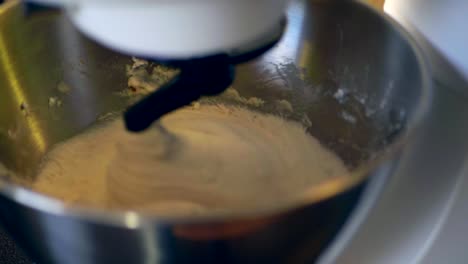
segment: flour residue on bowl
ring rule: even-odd
[[[140,210],[167,216],[205,215],[240,210],[285,205],[291,202],[303,191],[330,178],[344,175],[349,172],[341,160],[307,133],[302,124],[235,106],[203,104],[184,108],[163,117],[160,122],[142,134],[133,134],[126,132],[120,119],[109,122],[56,146],[43,161],[42,168],[33,186],[35,190],[60,199],[69,204],[98,207]]]
[[[7,168],[1,163],[0,164],[0,176],[4,176],[9,174],[9,172]]]

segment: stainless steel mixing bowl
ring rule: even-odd
[[[208,263],[302,263],[314,261],[339,231],[357,202],[367,180],[377,174],[390,173],[389,166],[397,164],[402,145],[417,133],[418,125],[429,105],[430,93],[428,78],[421,55],[407,35],[389,19],[358,3],[350,2],[293,1],[288,10],[289,26],[282,42],[262,58],[238,68],[237,80],[233,86],[244,97],[260,97],[266,102],[261,110],[302,122],[310,133],[339,155],[352,170],[352,174],[328,180],[299,195],[301,200],[291,208],[264,208],[225,218],[170,221],[132,212],[116,212],[67,206],[58,201],[30,191],[27,186],[34,178],[42,158],[53,145],[78,134],[93,124],[105,118],[107,113],[119,111],[128,106],[128,98],[115,95],[128,87],[125,66],[131,63],[131,59],[102,47],[80,35],[59,11],[43,10],[31,13],[16,1],[10,1],[0,6],[0,162],[4,168],[0,186],[0,220],[32,257],[40,263]],[[294,109],[292,113],[277,107],[280,100],[290,101]],[[64,103],[58,107],[57,100]]]

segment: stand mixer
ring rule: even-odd
[[[0,130],[10,133],[0,133],[0,161],[9,172],[29,175],[33,179],[41,160],[50,148],[79,134],[92,125],[104,120],[108,113],[121,113],[130,103],[117,93],[129,87],[124,71],[132,59],[122,53],[176,66],[182,70],[178,79],[128,109],[126,113],[127,128],[132,131],[142,131],[162,115],[203,96],[219,93],[231,84],[245,98],[259,97],[269,106],[286,99],[291,103],[293,113],[276,112],[275,108],[263,109],[266,113],[306,124],[307,132],[357,169],[353,173],[312,186],[303,196],[302,202],[290,207],[272,212],[263,207],[224,218],[182,219],[173,221],[138,212],[102,210],[65,204],[19,184],[11,183],[7,175],[0,173],[0,221],[33,259],[45,263],[297,263],[313,263],[337,239],[344,242],[338,235],[362,199],[367,206],[378,200],[384,182],[401,166],[400,155],[410,136],[414,136],[430,102],[430,85],[423,57],[414,43],[394,22],[359,3],[348,1],[292,1],[285,10],[286,1],[197,1],[197,5],[187,1],[132,1],[132,5],[122,1],[78,1],[47,1],[47,4],[64,6],[63,12],[45,11],[25,16],[19,1],[7,2],[2,10],[0,28],[0,100],[9,113],[0,112]],[[271,47],[271,51],[251,62],[236,66],[237,78],[232,74],[235,65],[261,54]],[[64,102],[60,107],[51,107],[48,103],[51,95]],[[289,24],[277,45],[283,29],[285,13]],[[98,44],[76,32],[76,27]],[[65,84],[70,88],[68,93],[60,92]],[[94,177],[93,173],[85,173],[82,177]],[[171,25],[168,31],[158,25]],[[158,18],[156,10],[164,10]],[[153,36],[154,44],[147,45]],[[199,90],[188,91],[189,86]],[[147,19],[135,19],[139,15]]]
[[[311,263],[321,256],[321,263],[463,263],[466,258],[466,203],[467,195],[466,166],[468,143],[466,76],[460,77],[455,69],[422,42],[413,26],[434,42],[460,68],[462,41],[448,41],[442,24],[459,19],[463,21],[463,1],[386,0],[394,16],[407,15],[409,37],[384,16],[378,16],[355,3],[346,5],[345,10],[331,11],[306,1],[291,6],[290,19],[292,26],[279,50],[273,50],[272,56],[291,58],[296,65],[306,65],[318,52],[323,58],[321,68],[333,71],[335,64],[349,66],[347,73],[359,80],[370,71],[371,92],[383,90],[409,98],[408,109],[425,99],[417,93],[428,83],[420,80],[429,76],[436,89],[423,132],[406,144],[402,154],[383,163],[359,187],[330,199],[309,203],[306,210],[279,216],[287,219],[277,225],[269,225],[266,231],[233,238],[201,242],[181,239],[172,233],[178,227],[189,229],[191,223],[168,223],[131,212],[114,214],[64,207],[60,202],[52,201],[9,182],[0,174],[0,221],[33,259],[45,263],[164,263],[171,262],[274,263],[288,260],[292,263]],[[122,70],[131,59],[122,57],[90,43],[74,30],[61,15],[47,13],[27,20],[17,2],[13,0],[1,5],[0,22],[0,102],[4,111],[0,111],[0,161],[7,169],[21,172],[34,169],[41,150],[34,143],[45,148],[70,137],[86,128],[98,116],[110,110],[109,96],[127,83]],[[191,10],[169,0],[151,1],[126,1],[72,1],[44,0],[38,2],[65,7],[75,26],[92,38],[119,51],[149,59],[189,60],[195,54],[206,57],[217,51],[233,52],[232,48],[254,43],[248,50],[253,50],[274,42],[276,29],[283,14],[283,7],[273,5],[274,1],[231,1],[225,5],[234,5],[246,24],[238,33],[251,32],[255,37],[246,37],[234,45],[209,46],[230,40],[234,32],[223,35],[217,42],[207,37],[205,43],[198,45],[193,35],[174,36],[185,40],[156,46],[166,39],[148,33],[176,18],[196,16]],[[47,100],[56,84],[63,81],[80,88],[62,99],[77,103],[63,106],[64,119],[58,120],[48,114]],[[140,26],[151,25],[143,33],[144,41],[115,37],[119,33],[137,33],[129,12],[141,4],[142,13],[162,10],[160,19],[152,14]],[[25,117],[19,112],[20,106],[33,114],[42,113],[41,118],[24,127],[22,133],[2,134],[2,130]],[[190,33],[194,29],[202,29],[198,23],[213,18],[211,26],[226,26],[215,21],[228,21],[223,12],[216,11],[200,18],[174,32]],[[245,80],[257,79],[256,64],[238,69],[238,87],[244,87]],[[419,76],[425,62],[413,48],[413,38],[429,57],[433,72]],[[221,229],[234,223],[246,226],[247,220],[230,219],[227,223],[202,222],[202,230]],[[25,263],[11,260],[11,253],[5,250],[2,238],[1,263]],[[151,114],[141,127],[136,126],[135,131],[143,128],[156,117]],[[439,13],[441,4],[455,12]],[[385,85],[393,82],[402,79],[391,91]],[[252,30],[254,26],[264,22],[265,30]],[[452,30],[450,36],[467,37],[456,30]],[[319,123],[330,128],[324,133],[338,131],[325,122]],[[439,17],[436,28],[431,18],[435,13]],[[286,63],[281,59],[270,59],[266,62]],[[152,36],[156,39],[153,45],[146,45]],[[123,11],[117,19],[111,12]],[[219,1],[211,1],[210,6],[219,6]],[[17,141],[10,141],[11,135],[17,136]],[[246,93],[256,87],[245,87]],[[152,53],[157,46],[162,52]],[[231,81],[228,77],[220,88]],[[158,8],[144,9],[152,4]],[[337,50],[344,51],[338,59]],[[433,7],[430,13],[423,7]],[[169,33],[159,28],[159,34]],[[344,77],[340,82],[349,84]],[[255,14],[263,14],[260,20]],[[217,37],[221,31],[213,31]],[[328,14],[323,16],[317,10]]]
[[[234,76],[234,65],[248,61],[266,52],[278,42],[284,29],[284,16],[287,0],[231,1],[204,0],[195,2],[186,0],[172,1],[159,0],[155,1],[142,0],[134,1],[63,1],[37,1],[46,4],[58,4],[64,7],[74,23],[79,29],[90,37],[107,46],[124,53],[134,55],[178,67],[180,72],[176,79],[136,104],[127,111],[124,118],[128,130],[137,132],[145,129],[162,116],[176,109],[189,104],[203,96],[216,95],[224,91],[232,84]]]

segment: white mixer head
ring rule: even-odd
[[[269,41],[270,35],[277,29],[283,17],[286,6],[288,0],[146,0],[34,0],[40,3],[60,5],[65,7],[73,22],[80,30],[93,39],[107,46],[122,52],[150,58],[167,58],[181,60],[202,57],[215,54],[235,52],[245,47],[254,48],[257,42],[259,46]]]
[[[128,109],[123,116],[127,129],[134,132],[139,132],[148,128],[163,115],[189,104],[203,96],[212,96],[223,92],[232,84],[235,74],[234,65],[251,59],[262,54],[276,43],[282,35],[284,13],[288,0],[138,0],[34,0],[44,4],[57,4],[63,6],[76,26],[88,36],[105,45],[121,52],[175,65],[180,68],[180,72],[176,78]]]

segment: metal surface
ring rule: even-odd
[[[233,86],[244,97],[257,96],[267,101],[264,111],[275,113],[268,104],[284,98],[290,101],[296,111],[288,118],[312,124],[307,130],[343,158],[354,171],[350,176],[337,178],[315,187],[305,194],[294,209],[272,208],[221,219],[167,221],[131,212],[110,212],[68,207],[59,202],[34,193],[5,180],[0,182],[0,213],[2,221],[32,257],[42,263],[121,263],[210,262],[225,263],[274,262],[302,263],[314,260],[336,234],[357,202],[368,176],[388,176],[399,160],[395,158],[402,146],[414,132],[429,103],[429,85],[420,55],[403,33],[390,22],[358,3],[321,4],[305,1],[294,1],[288,10],[289,25],[284,39],[276,48],[257,61],[238,67],[238,77]],[[118,111],[128,106],[128,99],[114,95],[126,88],[125,66],[132,61],[84,39],[60,14],[47,12],[37,13],[25,18],[21,7],[10,1],[0,9],[0,141],[0,162],[27,182],[33,179],[41,158],[53,144],[76,135],[110,112]],[[57,97],[64,103],[60,108],[50,107],[49,97]],[[69,93],[60,92],[64,86],[69,87]]]
[[[430,116],[425,122],[424,128],[425,132],[421,137],[407,145],[401,159],[405,161],[400,163],[391,178],[383,190],[378,196],[378,202],[373,204],[365,215],[357,216],[362,218],[358,225],[351,228],[352,236],[346,241],[339,241],[342,245],[327,254],[320,263],[382,263],[386,264],[401,263],[464,263],[448,260],[453,259],[462,260],[458,257],[465,254],[466,250],[462,250],[456,255],[438,255],[438,252],[453,252],[458,245],[448,243],[433,245],[439,238],[441,229],[446,223],[451,211],[457,215],[463,214],[463,210],[453,212],[454,201],[459,194],[459,188],[463,183],[466,171],[466,163],[468,155],[468,143],[466,139],[468,127],[465,121],[468,116],[468,101],[466,97],[444,85],[437,84],[435,90],[434,101]],[[457,232],[466,238],[463,226],[459,222]],[[461,219],[451,217],[453,223]],[[453,233],[454,228],[449,226]]]
[[[337,241],[334,246],[322,259],[322,263],[461,263],[465,263],[467,252],[464,246],[466,241],[466,198],[468,194],[467,174],[468,148],[468,125],[465,121],[468,117],[468,84],[464,79],[463,73],[455,67],[412,25],[398,17],[399,22],[408,30],[415,41],[419,44],[429,62],[434,91],[432,107],[423,125],[424,133],[416,140],[405,146],[404,155],[400,158],[406,162],[401,162],[391,179],[378,196],[378,200],[365,214],[353,216],[361,220],[358,225],[345,227],[346,232],[352,233],[352,237],[345,241]]]
[[[448,161],[442,159],[437,165],[444,167],[443,178],[452,183],[451,189],[444,194],[447,198],[439,221],[432,229],[431,235],[427,239],[427,243],[416,259],[420,263],[464,263],[468,256],[465,246],[468,240],[466,224],[467,215],[466,204],[468,196],[468,144],[466,137],[468,130],[468,126],[465,121],[468,117],[468,84],[466,72],[463,72],[463,67],[459,67],[453,60],[457,50],[446,44],[457,45],[462,45],[463,41],[456,43],[450,42],[451,38],[439,38],[432,36],[431,28],[411,23],[401,16],[396,16],[394,12],[390,13],[413,34],[421,44],[426,54],[430,55],[433,80],[437,83],[436,87],[441,99],[438,104],[439,111],[453,114],[451,127],[442,119],[430,120],[434,124],[443,124],[444,131],[443,136],[438,139],[448,145],[444,150],[448,155],[440,155],[452,160],[455,153],[459,157],[456,169],[451,172],[444,164]],[[455,16],[450,12],[446,13],[445,17],[452,17],[452,21],[462,17],[456,15],[466,9],[466,3],[459,2],[462,6],[455,11]],[[449,34],[464,32],[460,27],[460,31],[450,30]],[[463,54],[459,54],[458,61],[463,61]],[[445,7],[452,7],[453,3],[446,3]],[[462,24],[455,22],[453,25],[462,27]],[[467,38],[462,34],[458,34],[460,38]],[[441,191],[434,189],[433,193]],[[448,54],[447,57],[441,54]]]

